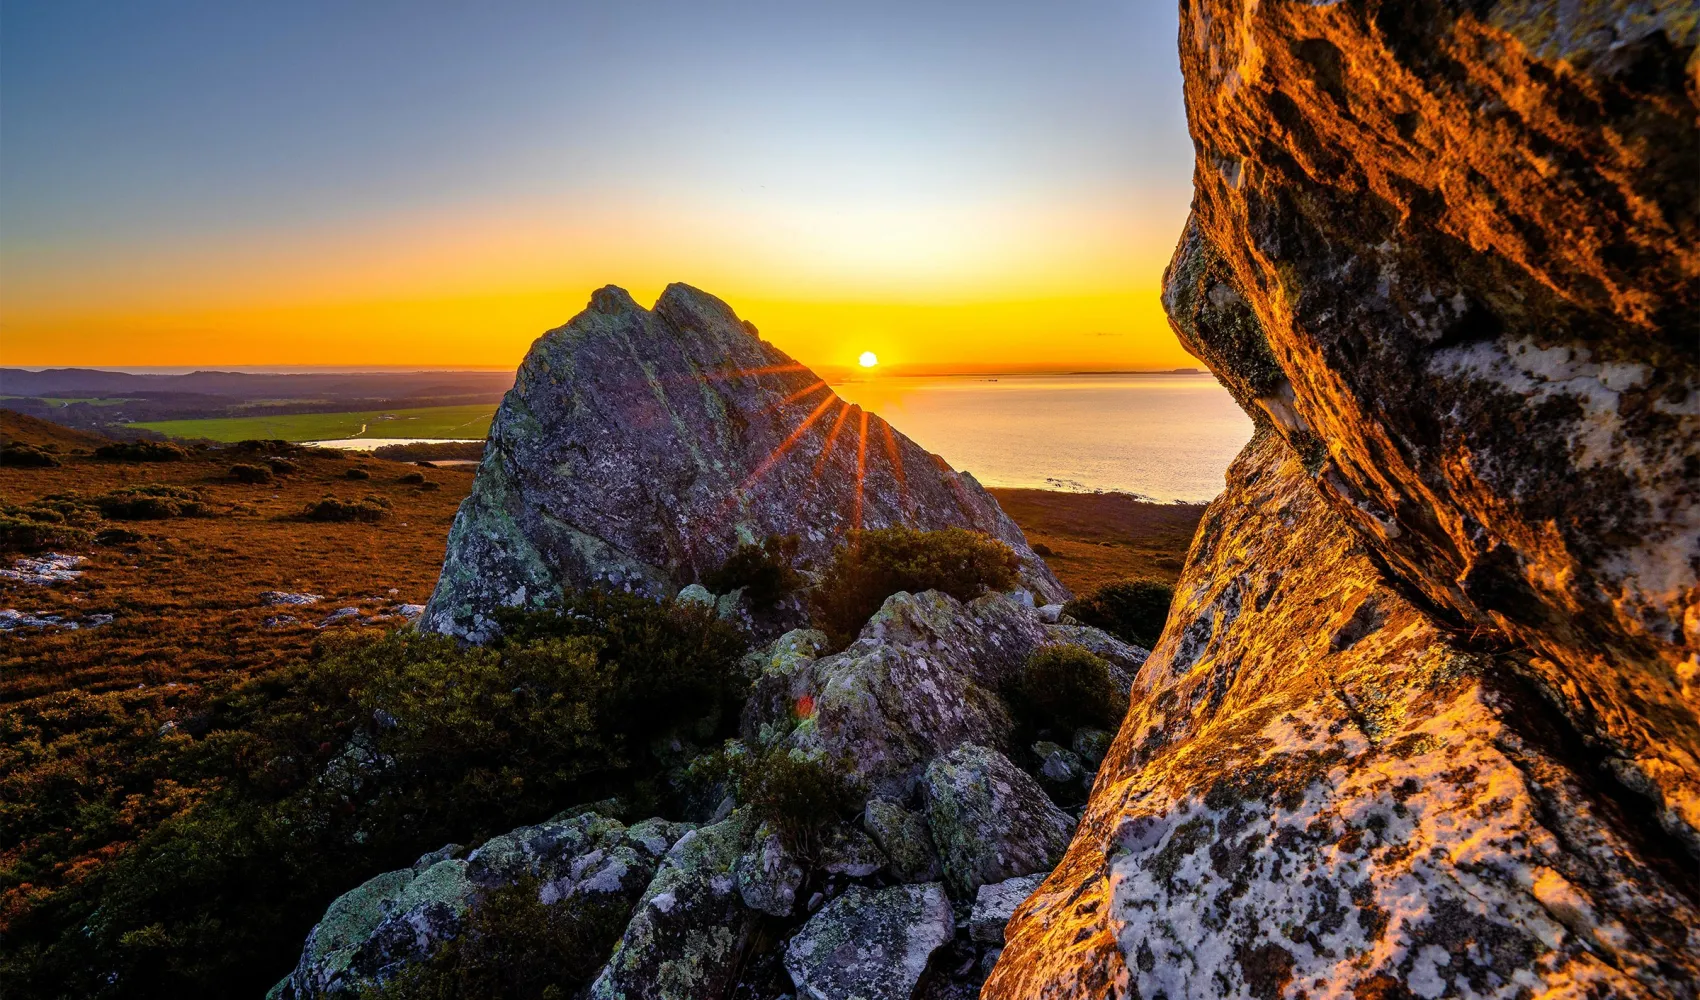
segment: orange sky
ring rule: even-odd
[[[709,9],[675,0],[635,5],[541,5],[488,14],[464,5],[232,5],[193,0],[178,8],[19,8],[0,41],[0,364],[29,366],[516,365],[537,335],[572,318],[601,284],[620,284],[645,303],[673,280],[722,296],[774,342],[811,366],[849,364],[865,349],[896,369],[1173,368],[1195,363],[1176,344],[1157,303],[1160,276],[1188,210],[1192,153],[1182,114],[1172,7],[1093,0],[1056,10],[998,1],[963,19],[950,5],[870,1]]]
[[[862,350],[874,350],[888,366],[936,368],[1166,368],[1193,364],[1173,340],[1157,300],[1160,273],[1183,212],[1101,202],[1060,213],[1053,205],[991,213],[818,214],[800,226],[795,218],[747,213],[727,218],[681,209],[545,218],[521,209],[460,217],[382,219],[343,231],[330,228],[155,249],[144,259],[129,259],[129,247],[69,259],[9,253],[0,280],[0,363],[12,365],[332,365],[513,366],[536,335],[571,318],[600,284],[620,284],[647,303],[671,280],[683,280],[723,297],[777,344],[810,365],[849,364]]]

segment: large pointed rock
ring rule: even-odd
[[[903,525],[926,529],[961,527],[985,532],[1009,544],[1022,560],[1021,581],[1044,602],[1067,593],[994,500],[971,476],[956,471],[872,414],[842,400],[815,374],[763,340],[722,301],[688,286],[674,283],[648,311],[616,287],[600,289],[585,312],[535,342],[496,416],[473,490],[455,518],[441,579],[421,619],[421,628],[479,640],[494,635],[493,608],[544,602],[565,588],[597,585],[668,596],[720,566],[739,544],[777,533],[801,538],[800,559],[820,564],[849,529]]]

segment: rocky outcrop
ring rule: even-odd
[[[1226,383],[1260,427],[1199,529],[1165,632],[1141,672],[1076,837],[1061,865],[1015,914],[984,997],[1615,996],[1694,997],[1700,977],[1700,729],[1696,723],[1700,633],[1700,391],[1697,376],[1696,17],[1678,3],[1260,3],[1184,0],[1180,45],[1197,160],[1195,208],[1166,279],[1165,302],[1181,340]]]
[[[933,761],[926,770],[924,787],[928,825],[939,851],[947,880],[958,895],[972,900],[981,886],[1052,869],[1061,856],[1075,827],[1074,819],[1057,807],[1031,777],[1017,768],[1001,752],[966,743]]]
[[[534,344],[496,415],[472,491],[455,518],[442,575],[421,622],[425,629],[479,639],[493,634],[493,608],[540,603],[568,588],[596,585],[669,596],[721,566],[738,545],[776,535],[797,535],[803,566],[821,565],[848,529],[903,525],[927,529],[956,526],[982,531],[1009,544],[1022,560],[1022,584],[1046,602],[1067,594],[991,496],[968,475],[956,472],[876,416],[840,399],[823,380],[762,339],[721,300],[676,283],[647,311],[616,287],[600,289],[584,312]]]

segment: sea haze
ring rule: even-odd
[[[833,386],[841,396],[885,417],[893,426],[988,486],[1128,492],[1161,501],[1207,502],[1222,491],[1227,467],[1252,434],[1252,423],[1210,374],[1067,374],[1061,375],[890,377],[843,381]]]

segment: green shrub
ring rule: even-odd
[[[418,485],[418,490],[426,492],[440,490],[441,483],[429,480],[423,480]]]
[[[411,472],[405,473],[399,477],[398,482],[410,485],[417,485],[425,482],[425,477],[422,472]]]
[[[187,451],[177,445],[161,442],[140,440],[136,441],[118,442],[97,447],[94,452],[95,457],[114,460],[156,462],[184,460],[189,457]]]
[[[279,439],[247,439],[229,446],[229,450],[252,455],[292,455],[307,450],[290,442]]]
[[[657,601],[631,594],[593,589],[566,594],[558,604],[542,611],[499,609],[495,614],[503,635],[499,646],[522,645],[548,638],[593,638],[602,643],[602,658],[622,665],[603,710],[638,747],[693,720],[702,720],[712,728],[724,720],[735,721],[749,684],[736,665],[747,645],[737,628],[717,618],[712,609],[691,602]]]
[[[240,482],[252,484],[265,484],[273,481],[272,471],[264,466],[248,464],[235,464],[229,470],[229,477]]]
[[[847,542],[834,551],[832,562],[816,589],[812,600],[816,623],[840,647],[847,645],[888,596],[901,591],[916,592],[938,589],[960,600],[970,600],[989,591],[1007,590],[1016,584],[1019,559],[1007,545],[986,535],[957,528],[931,532],[899,527],[851,532]]]
[[[298,472],[300,468],[296,463],[285,458],[275,457],[267,459],[266,466],[274,475],[285,475]]]
[[[352,467],[344,471],[345,479],[362,481],[370,479],[370,473],[364,468]]]
[[[61,465],[56,457],[45,449],[32,445],[16,441],[0,444],[0,466],[35,468],[55,467]]]
[[[95,535],[93,540],[98,544],[106,546],[133,544],[144,540],[146,536],[137,532],[121,528],[110,528],[99,532]]]
[[[738,797],[776,830],[788,848],[806,857],[816,849],[820,831],[854,810],[860,801],[853,787],[830,761],[781,746],[762,754],[747,754],[738,777]]]
[[[1091,593],[1066,603],[1063,612],[1083,623],[1104,630],[1129,642],[1149,649],[1154,646],[1162,632],[1173,597],[1173,587],[1162,581],[1149,578],[1130,578],[1102,585]]]
[[[714,594],[727,594],[741,587],[746,588],[745,595],[756,608],[769,608],[784,596],[802,586],[803,580],[793,567],[800,547],[800,539],[794,535],[782,536],[770,535],[759,545],[742,542],[721,567],[707,575],[702,584]]]
[[[17,516],[0,511],[0,551],[37,551],[49,548],[79,547],[88,543],[91,534],[85,529],[59,522],[38,521],[30,518]]]
[[[211,511],[198,491],[185,487],[158,485],[141,485],[115,490],[95,498],[95,505],[106,518],[129,520],[151,520],[209,515]]]
[[[354,521],[375,522],[389,516],[391,506],[388,500],[380,496],[370,494],[359,500],[346,500],[333,496],[327,496],[317,501],[307,504],[301,515],[308,520],[326,522],[347,522]]]
[[[1066,730],[1089,726],[1115,731],[1127,709],[1127,699],[1113,683],[1107,662],[1079,645],[1063,644],[1042,647],[1034,652],[1024,664],[1019,681],[1017,702],[1044,724]]]

